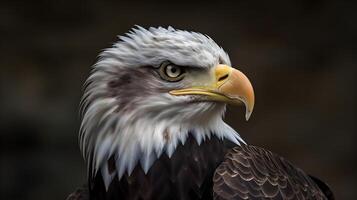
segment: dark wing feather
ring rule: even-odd
[[[72,193],[65,199],[68,200],[89,200],[90,198],[89,199],[89,194],[88,187],[86,186],[82,186]]]
[[[335,200],[334,194],[333,193],[329,186],[324,182],[316,177],[315,177],[311,175],[309,175],[309,176],[319,187],[325,195],[329,200]]]
[[[322,190],[320,189],[318,184],[300,169],[295,167],[289,162],[283,158],[273,153],[262,148],[247,145],[243,145],[234,148],[228,152],[223,163],[219,166],[215,172],[213,180],[214,185],[213,187],[214,199],[223,199],[227,200],[240,199],[327,199]]]
[[[194,137],[190,134],[184,145],[178,145],[173,155],[169,158],[166,154],[162,154],[154,163],[146,175],[142,169],[138,164],[129,177],[126,172],[119,181],[116,175],[106,191],[100,172],[100,170],[95,178],[89,180],[90,196],[92,200],[145,200],[177,200],[200,199],[208,200],[213,198],[212,190],[213,186],[212,180],[214,172],[223,161],[224,156],[227,152],[226,146],[232,148],[234,144],[230,142],[222,140],[214,135],[208,140],[206,140],[199,145],[196,141]]]

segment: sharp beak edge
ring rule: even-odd
[[[207,101],[216,101],[223,102],[231,104],[239,104],[244,103],[246,110],[245,117],[247,121],[249,119],[253,111],[255,100],[254,91],[252,86],[248,78],[240,71],[226,65],[217,65],[215,68],[215,75],[216,77],[215,82],[212,86],[206,87],[195,87],[176,90],[169,91],[171,95],[202,95],[206,97]]]

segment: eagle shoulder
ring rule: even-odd
[[[291,163],[278,155],[262,148],[248,145],[242,145],[231,149],[226,155],[223,163],[221,163],[215,172],[213,179],[213,191],[214,199],[223,199],[227,200],[240,199],[263,199],[267,198],[272,199],[328,199],[324,193],[319,187],[317,183],[308,175],[300,169],[291,164]]]

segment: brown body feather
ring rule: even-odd
[[[327,188],[320,188],[320,184],[311,178],[301,170],[295,167],[283,158],[262,148],[247,145],[237,146],[232,149],[232,143],[222,141],[215,137],[205,141],[199,146],[191,136],[185,144],[178,147],[171,158],[163,155],[157,160],[147,174],[145,175],[140,167],[136,167],[131,176],[126,175],[119,181],[116,177],[110,186],[108,191],[106,191],[99,173],[95,179],[89,181],[89,191],[84,188],[80,188],[68,197],[68,200],[97,200],[132,199],[141,200],[152,199],[156,200],[165,199],[223,199],[227,200],[240,199],[333,199],[331,191]],[[226,149],[231,149],[228,153]]]
[[[300,169],[294,166],[288,161],[281,157],[271,152],[259,147],[244,145],[238,146],[229,151],[225,157],[225,161],[217,168],[213,179],[214,185],[213,189],[214,195],[214,199],[234,200],[235,199],[322,199],[328,199],[317,183],[308,175]]]
[[[154,163],[146,175],[138,164],[131,175],[126,174],[119,180],[115,177],[106,192],[100,173],[93,179],[89,181],[90,195],[90,200],[112,200],[116,199],[125,200],[164,200],[168,199],[172,200],[201,199],[213,199],[212,186],[212,180],[214,172],[223,161],[224,156],[227,152],[227,146],[233,147],[233,143],[227,141],[223,141],[214,136],[198,145],[194,137],[189,136],[184,145],[179,144],[170,159],[166,154],[162,154]]]

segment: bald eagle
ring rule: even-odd
[[[85,84],[85,89],[81,105],[82,120],[79,137],[80,148],[87,165],[88,184],[78,189],[67,198],[71,200],[88,199],[94,200],[135,199],[139,200],[154,199],[223,199],[227,200],[236,199],[333,199],[333,195],[327,185],[318,179],[308,175],[285,159],[265,149],[247,144],[236,131],[223,121],[226,104],[243,104],[246,108],[245,116],[248,121],[254,106],[254,94],[252,85],[243,73],[232,67],[228,54],[209,37],[199,33],[161,27],[145,29],[137,25],[111,47],[102,52]]]

